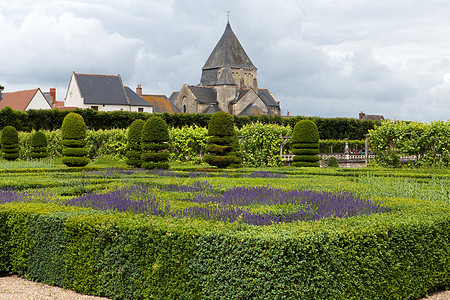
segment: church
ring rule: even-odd
[[[233,115],[280,115],[280,105],[270,90],[258,88],[257,79],[257,69],[253,64],[232,30],[228,21],[225,30],[222,36],[207,60],[202,69],[202,74],[200,84],[196,85],[192,85],[184,84],[182,88],[179,92],[174,92],[170,97],[170,101],[181,113],[214,113],[220,111],[228,112]]]

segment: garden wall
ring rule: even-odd
[[[178,219],[122,213],[110,213],[49,204],[16,203],[0,205],[0,270],[19,274],[28,278],[94,295],[101,295],[116,299],[252,299],[414,299],[435,288],[448,287],[450,283],[450,206],[438,206],[404,198],[399,205],[403,206],[402,213],[397,209],[390,213],[341,219],[328,219],[317,222],[304,222],[266,226],[253,226],[234,223],[218,223],[195,219]]]

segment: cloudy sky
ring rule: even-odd
[[[281,103],[282,114],[329,117],[357,117],[360,111],[370,114],[382,114],[385,118],[419,121],[450,120],[450,2],[446,0],[342,0],[159,0],[88,0],[84,1],[52,0],[0,0],[0,83],[7,92],[40,87],[44,91],[56,86],[58,101],[64,99],[72,72],[100,74],[120,74],[125,84],[133,88],[138,84],[142,84],[144,93],[164,94],[168,96],[174,91],[179,91],[184,83],[199,84],[201,69],[225,29],[228,10],[232,28],[258,71],[258,86],[270,89]]]

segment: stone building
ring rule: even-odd
[[[234,115],[280,115],[280,105],[270,90],[258,88],[257,77],[257,69],[253,64],[232,30],[229,21],[221,38],[210,55],[202,69],[202,73],[201,80],[199,85],[190,85],[184,84],[180,91],[172,94],[169,99],[181,112],[188,113],[214,113],[220,111],[224,111]]]

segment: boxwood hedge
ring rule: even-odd
[[[108,296],[113,299],[375,299],[413,299],[422,296],[429,290],[450,286],[450,205],[403,198],[391,200],[391,213],[340,219],[331,218],[315,222],[303,222],[265,226],[253,226],[236,223],[210,222],[198,219],[179,219],[124,213],[102,212],[50,204],[17,203],[0,205],[0,270],[24,275],[32,279],[58,285],[88,294]]]

